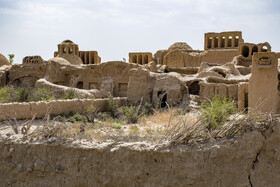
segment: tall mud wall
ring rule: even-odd
[[[275,186],[279,185],[280,179],[280,147],[279,143],[280,139],[280,129],[278,124],[263,134],[257,131],[248,132],[236,138],[198,145],[194,147],[183,145],[172,147],[168,145],[157,145],[145,143],[98,143],[78,141],[65,145],[55,143],[51,144],[43,143],[22,143],[11,140],[0,140],[0,176],[1,186],[82,186],[192,186]]]

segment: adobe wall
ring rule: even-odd
[[[154,55],[154,59],[157,64],[163,64],[163,60],[164,56],[168,53],[168,50],[158,50]]]
[[[213,32],[205,33],[204,38],[204,50],[228,49],[231,48],[231,49],[236,48],[240,45],[239,44],[244,42],[243,38],[242,37],[242,32],[240,31],[230,31],[232,32],[227,32],[215,33]]]
[[[249,80],[249,100],[248,98],[250,108],[254,108],[259,111],[264,112],[270,112],[275,113],[278,111],[279,101],[279,94],[278,87],[279,83],[278,76],[278,59],[275,53],[271,52],[259,52],[253,54],[252,71],[251,76]]]
[[[207,83],[201,82],[199,83],[200,87],[200,94],[201,98],[207,99],[211,99],[216,95],[218,95],[222,97],[231,97],[236,100],[237,100],[238,96],[238,84],[234,84],[216,83]]]
[[[142,65],[147,64],[153,60],[153,57],[151,52],[130,52],[129,55],[129,63],[132,63]]]
[[[172,51],[166,54],[163,59],[163,64],[168,66],[169,67],[199,67],[202,62],[214,63],[215,64],[220,64],[222,65],[232,61],[234,57],[238,55],[238,50],[236,49],[229,49],[227,50],[218,50],[198,51],[191,51],[187,52],[178,50]],[[156,60],[156,55],[155,58]]]
[[[257,131],[248,132],[236,138],[221,140],[210,143],[200,144],[196,146],[181,145],[175,146],[135,142],[136,143],[116,143],[108,142],[100,143],[75,140],[75,143],[60,144],[55,142],[51,144],[43,143],[22,143],[18,140],[12,140],[11,136],[8,141],[1,138],[0,143],[0,179],[2,186],[26,186],[30,187],[45,186],[144,186],[234,186],[268,186],[277,186],[280,182],[280,169],[279,152],[280,130],[279,125],[270,128],[264,135]]]
[[[227,62],[231,62],[236,55],[237,57],[238,51],[237,49],[233,49],[231,50],[209,50],[204,53],[201,58],[201,62],[205,62],[219,64],[226,64]]]
[[[101,63],[101,59],[98,55],[98,52],[96,51],[80,51],[79,50],[78,55],[81,59],[84,65],[85,64],[99,64]]]
[[[37,80],[41,78],[45,77],[45,75],[47,67],[47,63],[43,62],[42,63],[38,63],[32,64],[33,63],[16,64],[12,66],[11,67],[8,71],[8,78],[7,83],[10,85],[26,87],[34,87]]]
[[[7,114],[11,119],[15,118],[19,120],[24,119],[31,119],[35,114],[37,118],[43,118],[48,113],[51,115],[68,114],[71,112],[79,113],[86,112],[90,105],[94,105],[98,108],[100,112],[107,110],[108,103],[108,99],[83,99],[77,100],[79,99],[74,99],[70,100],[55,100],[47,102],[40,101],[40,102],[17,103],[8,103],[0,104],[0,121],[7,120]],[[118,102],[121,106],[126,104],[126,98],[114,98],[114,101]]]

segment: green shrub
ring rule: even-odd
[[[74,113],[69,113],[69,121],[73,123],[76,122],[85,122],[83,123],[87,122],[87,117],[77,113],[73,114]]]
[[[117,129],[121,129],[122,127],[123,126],[119,123],[115,123],[115,122],[111,124],[111,127]]]
[[[26,102],[28,101],[29,93],[30,92],[29,89],[25,88],[23,88],[19,87],[15,89],[16,88],[11,87],[7,87],[7,90],[9,94],[9,101],[7,102]]]
[[[115,118],[117,115],[118,110],[119,106],[119,102],[115,101],[112,95],[110,95],[108,101],[108,106],[109,112],[110,112],[112,117]]]
[[[236,103],[230,98],[226,97],[222,98],[219,97],[221,96],[216,96],[209,102],[202,102],[200,110],[201,112],[201,116],[203,120],[208,123],[208,129],[214,129],[218,127],[232,114],[236,113],[237,111]]]
[[[10,98],[10,95],[8,91],[7,87],[3,87],[1,88],[0,89],[0,103],[5,103],[9,102]]]
[[[103,121],[107,121],[112,119],[111,114],[107,112],[97,112],[95,116],[96,119]]]
[[[145,103],[144,105],[140,107],[140,111],[141,115],[150,115],[154,114],[154,109],[152,105],[153,104]]]
[[[126,120],[127,120],[128,123],[137,123],[140,116],[139,114],[138,107],[132,106],[127,106],[123,107],[124,111],[124,115]]]
[[[29,89],[25,88],[18,88],[17,87],[16,92],[18,96],[18,102],[27,102],[29,97],[29,91],[30,93]]]
[[[11,66],[12,65],[14,61],[13,58],[14,60],[15,55],[13,54],[8,54],[9,58],[9,62]]]
[[[70,89],[66,91],[66,93],[61,97],[64,99],[73,99],[78,97],[78,96],[74,89]]]
[[[30,94],[29,99],[29,101],[45,101],[54,100],[55,98],[52,94],[52,93],[51,89],[41,88],[39,88],[35,90]]]

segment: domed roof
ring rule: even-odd
[[[10,65],[10,64],[8,60],[5,56],[0,53],[0,66],[5,65]]]
[[[74,43],[70,40],[65,40],[61,43],[72,43],[72,44]]]
[[[179,50],[192,50],[192,49],[187,43],[183,42],[177,42],[175,43],[168,48],[168,51]]]
[[[59,57],[55,57],[48,60],[49,63],[58,63],[62,65],[70,65],[70,61],[69,63],[66,59]]]

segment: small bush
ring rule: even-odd
[[[110,95],[108,101],[108,106],[109,112],[110,112],[112,117],[115,118],[117,115],[118,110],[119,106],[119,102],[115,101],[112,95]]]
[[[139,132],[139,127],[138,129],[137,125],[133,125],[129,127],[129,133],[131,134],[135,134]]]
[[[123,107],[124,111],[124,115],[126,120],[127,120],[128,123],[137,123],[140,116],[139,113],[138,108],[134,106],[127,106]]]
[[[113,123],[112,122],[111,127],[117,129],[121,129],[122,127],[123,126],[119,123]]]
[[[37,89],[33,92],[31,93],[29,97],[29,101],[45,101],[54,100],[55,98],[52,94],[51,90],[49,89],[43,88],[39,88]]]
[[[78,96],[74,89],[70,89],[66,91],[66,93],[61,97],[64,99],[73,99],[78,97]]]
[[[226,97],[222,98],[219,97],[221,96],[216,96],[209,102],[202,102],[200,112],[201,110],[201,116],[203,120],[208,123],[208,129],[214,129],[218,127],[232,114],[236,113],[237,111],[236,103],[230,98]]]
[[[30,90],[29,92],[29,89],[25,88],[17,88],[16,92],[17,92],[19,100],[17,101],[22,102],[28,102],[29,94]]]
[[[5,103],[9,102],[10,98],[10,95],[8,91],[7,87],[3,87],[1,88],[0,89],[0,103]]]
[[[7,87],[7,90],[10,96],[9,101],[10,102],[26,102],[28,101],[29,93],[30,92],[29,89],[19,87],[15,89],[16,88],[11,87]]]
[[[111,114],[107,112],[98,112],[98,114],[97,112],[95,116],[96,118],[97,119],[103,121],[107,121],[112,119]]]
[[[141,115],[150,115],[154,114],[154,109],[152,105],[152,104],[147,103],[145,104],[142,106],[141,105],[140,111]]]
[[[87,122],[87,117],[77,113],[75,113],[75,114],[69,117],[69,121],[73,123],[78,121],[85,122],[83,123]]]

